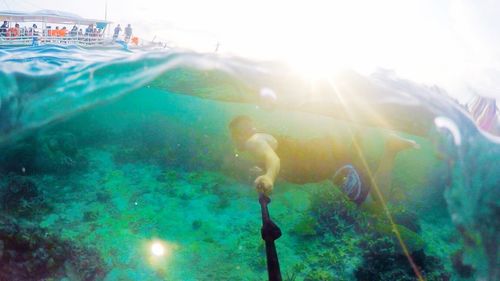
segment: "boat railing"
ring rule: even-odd
[[[103,45],[109,41],[109,40],[102,35],[84,35],[77,34],[73,35],[61,36],[37,35],[10,36],[0,36],[0,46],[20,46],[18,45],[26,46],[44,44],[67,45],[94,46],[98,46]]]

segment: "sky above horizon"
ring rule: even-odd
[[[254,0],[250,1],[228,0],[201,1],[197,0],[167,1],[144,0],[140,1],[124,0],[108,0],[107,19],[115,23],[132,24],[135,34],[147,40],[167,41],[176,45],[202,51],[213,51],[218,43],[220,52],[259,59],[273,59],[284,60],[310,75],[320,75],[341,67],[351,67],[365,73],[381,68],[394,70],[399,76],[426,84],[435,84],[445,89],[455,98],[465,102],[473,93],[500,98],[500,57],[500,1],[489,0],[477,1],[453,0],[382,0],[378,1],[304,0],[291,1],[281,0]],[[63,5],[60,0],[0,0],[0,10],[36,11],[42,9],[51,9],[72,12],[84,17],[105,19],[105,0],[65,1]]]

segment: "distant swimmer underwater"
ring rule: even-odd
[[[359,206],[365,203],[379,201],[379,198],[372,193],[373,185],[377,185],[383,195],[389,194],[391,185],[391,174],[394,164],[396,155],[403,150],[421,148],[415,141],[392,134],[386,135],[383,154],[378,160],[372,180],[370,180],[370,174],[363,159],[363,153],[357,149],[358,145],[351,141],[351,143],[344,143],[331,136],[314,137],[304,141],[285,136],[280,136],[260,131],[249,116],[236,116],[230,123],[229,128],[232,140],[239,151],[248,153],[259,167],[263,168],[264,174],[257,177],[254,182],[258,191],[268,195],[272,192],[278,175],[286,181],[299,184],[311,183],[329,180],[335,185],[339,187],[348,198]],[[363,142],[363,138],[358,136],[356,140]]]

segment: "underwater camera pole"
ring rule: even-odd
[[[262,220],[263,226],[262,224],[261,232],[262,238],[265,242],[266,249],[267,267],[268,271],[269,281],[282,281],[279,262],[277,253],[275,243],[274,241],[278,239],[282,234],[280,228],[271,220],[268,209],[267,205],[271,202],[271,199],[262,193],[259,193],[259,202],[261,206]]]

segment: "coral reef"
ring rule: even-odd
[[[361,262],[353,271],[354,277],[358,280],[415,280],[415,275],[395,236],[392,228],[388,221],[383,217],[361,211],[338,190],[326,184],[314,194],[312,201],[312,214],[318,221],[318,232],[336,237],[330,243],[323,243],[324,247],[331,249],[338,248],[338,243],[343,243],[346,235],[353,235],[357,237],[357,244],[351,246],[361,250]],[[402,225],[395,225],[398,231],[409,250],[412,258],[422,275],[428,280],[450,280],[450,274],[445,269],[441,261],[437,258],[426,254],[423,249],[424,243],[417,233]],[[315,258],[325,259],[326,264],[332,264],[323,268],[331,267],[345,258],[339,251],[332,251]],[[407,217],[408,213],[396,208],[391,211],[398,217]],[[412,222],[409,226],[419,231],[418,222]],[[326,273],[320,272],[316,278],[325,278]],[[350,249],[349,254],[356,253]]]
[[[475,271],[473,267],[464,263],[463,258],[464,252],[463,250],[459,250],[452,255],[452,263],[454,270],[458,273],[460,277],[465,278],[471,278],[473,275]]]
[[[2,202],[2,210],[6,213],[19,216],[26,218],[31,218],[35,216],[39,216],[47,212],[51,211],[52,208],[49,203],[43,195],[43,193],[37,186],[34,181],[27,177],[14,174],[9,174],[8,176],[4,177],[0,183],[0,202]]]
[[[45,280],[52,278],[57,279],[61,279],[65,277],[71,280],[79,280],[90,281],[103,279],[107,271],[104,267],[102,261],[95,251],[84,247],[78,246],[75,242],[65,241],[55,236],[48,233],[46,229],[39,228],[32,224],[3,215],[0,215],[0,280],[18,281]]]
[[[313,194],[311,202],[311,211],[313,216],[318,220],[320,233],[330,233],[335,236],[341,235],[350,228],[354,228],[358,232],[362,232],[364,225],[369,225],[368,220],[369,218],[366,213],[360,211],[357,206],[341,193],[339,189],[332,187],[330,183],[325,183]]]
[[[398,250],[397,246],[391,238],[386,236],[369,234],[361,240],[360,247],[364,250],[363,259],[363,264],[356,269],[355,274],[357,280],[415,280],[416,277],[407,257]],[[410,252],[412,260],[418,268],[421,275],[427,280],[450,280],[450,273],[446,272],[440,260],[434,257],[426,255],[423,250]]]
[[[304,279],[304,281],[328,281],[333,280],[335,279],[332,273],[328,271],[319,269],[317,270],[313,270],[307,273],[307,274]]]
[[[304,238],[313,236],[317,235],[316,229],[317,223],[317,221],[313,218],[309,216],[304,216],[304,217],[300,219],[300,221],[296,224],[294,226],[290,231],[291,234],[300,236]]]
[[[400,246],[395,234],[397,228],[397,232],[401,239],[410,252],[422,250],[425,244],[421,237],[416,233],[405,227],[406,226],[396,224],[392,226],[389,221],[383,220],[380,222],[375,222],[371,231],[375,234],[380,234],[384,236],[391,237],[394,243],[397,247],[397,250],[402,253],[403,251]]]

